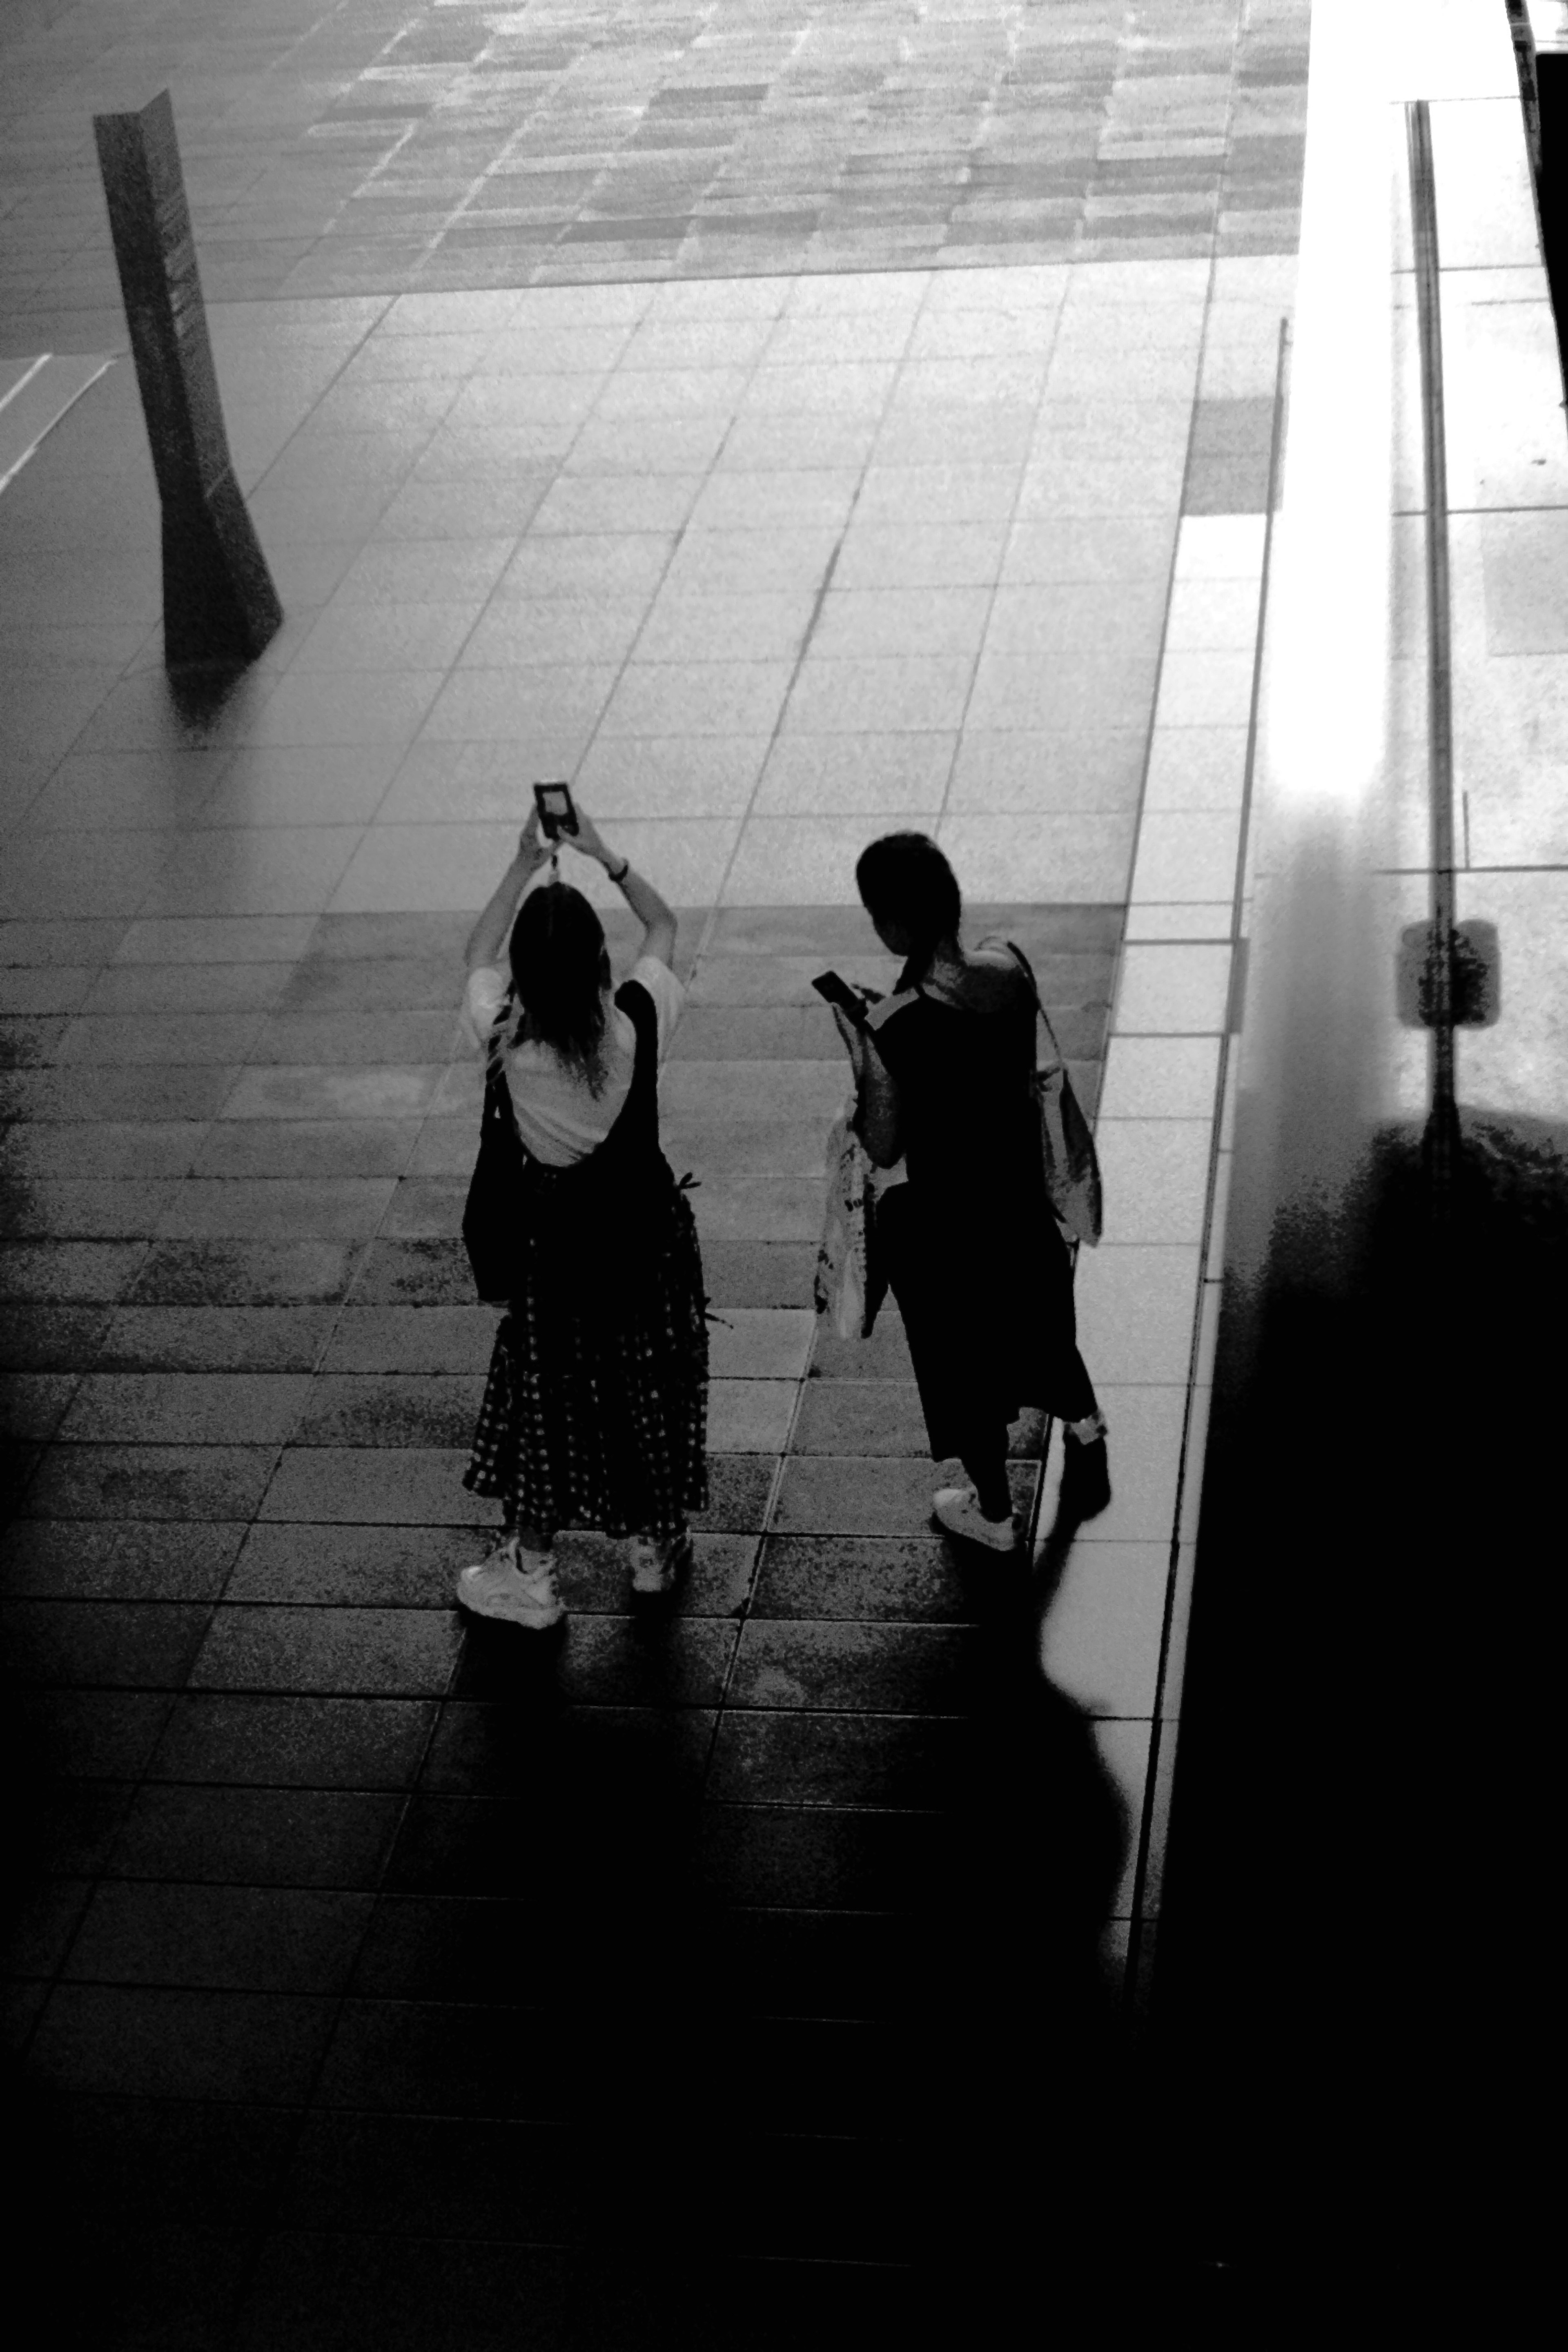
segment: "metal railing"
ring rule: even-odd
[[[1453,801],[1454,748],[1447,450],[1436,183],[1428,104],[1418,100],[1405,105],[1405,121],[1418,330],[1426,523],[1425,562],[1426,594],[1430,929],[1426,950],[1424,1014],[1432,1028],[1431,1084],[1426,1144],[1434,1216],[1440,1225],[1447,1221],[1458,1139],[1454,1028],[1458,994]]]

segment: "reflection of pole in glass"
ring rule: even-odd
[[[234,474],[209,340],[169,93],[165,90],[138,112],[95,115],[94,129],[123,299],[162,508],[165,665],[170,668],[247,663],[260,653],[282,622],[281,606]]]

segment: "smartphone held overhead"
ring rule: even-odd
[[[553,842],[563,837],[570,838],[579,832],[577,816],[569,784],[563,781],[534,782],[533,791],[542,831],[547,839]]]

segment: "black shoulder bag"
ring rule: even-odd
[[[488,1304],[510,1305],[521,1286],[521,1253],[527,1228],[525,1152],[517,1130],[508,1084],[497,1055],[487,1069],[479,1150],[462,1219],[462,1234],[479,1298]]]

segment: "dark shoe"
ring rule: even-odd
[[[1070,1517],[1080,1520],[1096,1516],[1107,1507],[1111,1498],[1107,1443],[1103,1433],[1087,1442],[1075,1437],[1069,1430],[1063,1428],[1063,1463],[1058,1507]]]
[[[689,1568],[691,1560],[690,1535],[684,1533],[675,1538],[662,1540],[644,1536],[634,1537],[631,1545],[631,1591],[643,1598],[658,1598],[670,1595],[681,1575]]]

